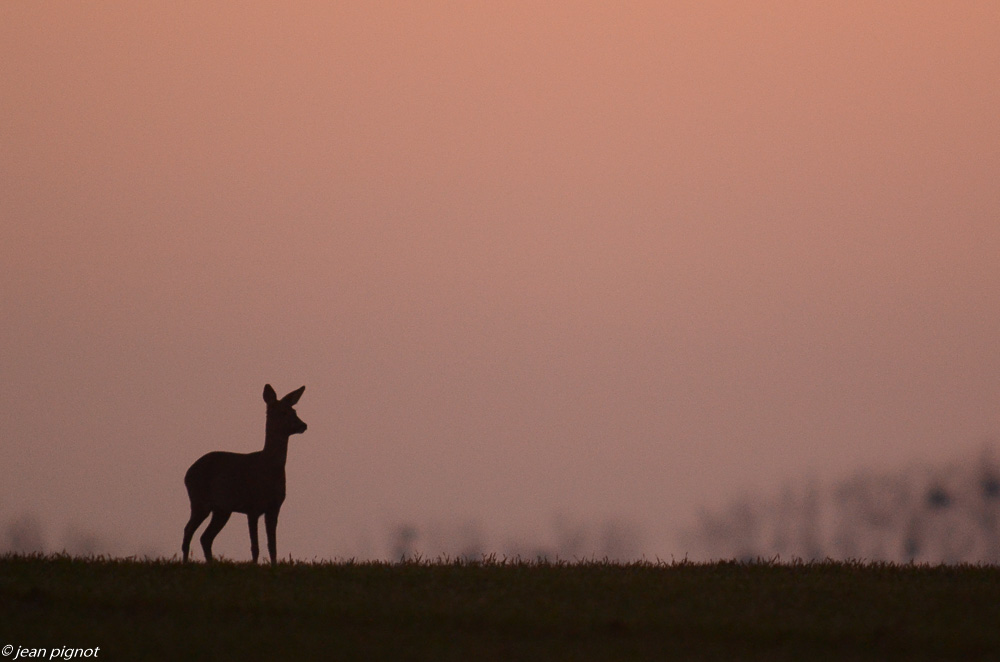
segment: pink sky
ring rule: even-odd
[[[972,452],[1000,430],[1000,12],[997,2],[844,2],[821,7],[785,0],[772,2],[494,3],[295,3],[178,6],[174,3],[6,3],[0,6],[0,306],[0,373],[6,425],[0,467],[0,524],[26,512],[39,517],[54,548],[71,526],[97,532],[120,553],[177,552],[188,507],[181,477],[208,450],[256,451],[263,443],[263,383],[283,393],[307,385],[298,410],[310,430],[291,442],[278,551],[301,558],[380,554],[389,528],[402,521],[445,529],[477,521],[490,547],[545,534],[556,516],[597,523],[616,518],[637,525],[647,555],[683,556],[670,534],[699,510],[740,492]],[[240,516],[220,536],[215,550],[234,558],[250,558]]]

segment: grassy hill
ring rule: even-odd
[[[486,562],[482,563],[285,563],[275,568],[229,563],[183,565],[177,562],[0,556],[0,646],[52,649],[100,647],[98,660],[238,660],[571,660],[688,659],[831,660],[1000,659],[1000,567],[939,567],[831,563],[811,564],[647,564]]]

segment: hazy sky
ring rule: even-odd
[[[74,527],[98,533],[121,553],[178,552],[188,504],[182,480],[187,467],[207,450],[256,451],[263,443],[265,382],[283,394],[306,384],[298,410],[310,429],[290,444],[278,552],[304,558],[380,553],[390,527],[402,521],[448,529],[477,521],[490,547],[545,534],[556,516],[594,523],[616,518],[638,526],[648,554],[684,555],[669,539],[673,526],[743,490],[773,490],[790,481],[968,453],[1000,430],[1000,8],[997,2],[778,2],[52,3],[0,3],[0,381],[4,428],[0,469],[0,523],[28,512],[42,521],[52,548]],[[216,552],[248,559],[245,519],[238,515],[218,538]]]

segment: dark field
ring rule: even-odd
[[[482,563],[287,563],[276,568],[228,563],[215,564],[9,556],[0,558],[0,647],[100,649],[97,659],[114,660],[626,660],[630,659],[805,660],[1000,659],[1000,569],[993,567],[939,567],[850,564],[647,564],[486,562]]]

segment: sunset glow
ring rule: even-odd
[[[648,557],[685,556],[673,533],[700,510],[739,492],[973,452],[1000,431],[1000,9],[996,2],[774,2],[491,3],[250,3],[206,6],[169,3],[6,3],[0,6],[0,306],[0,373],[6,425],[0,467],[0,527],[27,514],[42,524],[48,549],[61,549],[79,531],[93,532],[113,554],[178,554],[188,505],[182,479],[189,464],[209,450],[255,451],[264,443],[264,383],[282,393],[308,386],[298,411],[310,428],[289,445],[281,550],[299,559],[388,555],[393,528],[410,523],[438,538],[423,541],[432,555],[438,540],[479,536],[485,549],[501,552],[552,535],[553,527],[625,522]],[[249,559],[244,526],[233,523],[217,538],[217,553]]]

